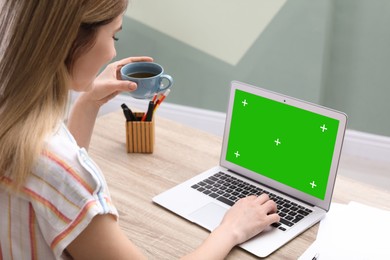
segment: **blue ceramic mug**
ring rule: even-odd
[[[154,96],[154,94],[159,93],[171,87],[173,83],[173,78],[169,75],[165,74],[162,66],[156,63],[152,62],[134,62],[125,65],[121,69],[121,76],[122,80],[128,80],[137,83],[137,89],[127,93],[131,96],[138,99],[146,99],[150,98]]]

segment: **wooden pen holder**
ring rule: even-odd
[[[154,119],[151,121],[126,121],[126,145],[128,153],[153,153],[155,140],[155,128]],[[141,119],[145,113],[134,113],[137,119]]]

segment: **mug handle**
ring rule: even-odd
[[[160,81],[159,92],[163,91],[167,89],[172,86],[173,82],[173,78],[170,75],[164,74],[160,76]],[[166,79],[168,82],[168,84],[166,85],[163,84],[163,79]]]

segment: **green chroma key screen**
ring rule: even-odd
[[[236,89],[234,100],[228,144],[226,156],[226,160],[289,186],[303,192],[323,200],[325,195],[337,133],[339,121],[322,115],[291,106],[285,103],[272,100]]]

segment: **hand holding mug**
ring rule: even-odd
[[[164,91],[172,86],[173,82],[173,78],[169,75],[164,73],[164,70],[162,66],[156,63],[152,62],[136,62],[130,63],[122,67],[120,71],[122,80],[128,80],[137,83],[137,89],[127,93],[131,96],[138,99],[147,99],[152,97],[156,94]]]

